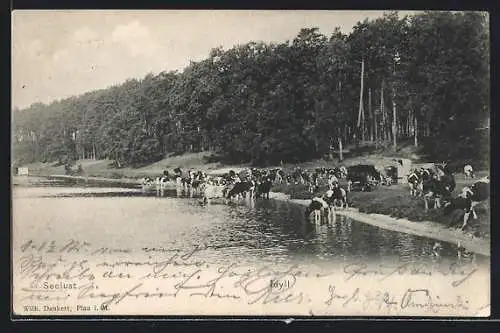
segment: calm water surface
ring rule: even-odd
[[[382,229],[340,216],[330,225],[315,226],[304,219],[304,207],[274,200],[260,200],[228,204],[214,202],[208,206],[201,205],[199,200],[179,190],[172,190],[144,192],[140,190],[103,187],[86,187],[45,180],[30,186],[22,185],[13,187],[14,247],[30,239],[35,241],[76,239],[98,245],[112,245],[116,247],[160,247],[187,251],[199,245],[209,248],[205,253],[212,260],[235,260],[239,262],[326,262],[347,262],[361,260],[395,259],[405,261],[426,261],[437,260],[432,249],[436,241],[430,239]],[[440,258],[457,259],[457,244],[441,243]],[[488,259],[477,255],[475,260],[484,261]]]

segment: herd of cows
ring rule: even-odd
[[[421,196],[424,198],[425,211],[429,209],[428,200],[434,200],[434,208],[439,208],[444,207],[444,214],[449,215],[452,211],[460,210],[464,211],[463,222],[461,227],[462,231],[467,225],[471,213],[474,219],[477,219],[477,214],[473,208],[479,203],[489,199],[489,176],[486,176],[473,183],[471,187],[465,186],[457,197],[453,197],[452,192],[456,189],[455,174],[448,168],[446,164],[442,164],[432,168],[422,168],[414,171],[408,175],[408,183],[410,190],[410,195]],[[474,178],[473,168],[469,165],[464,166],[464,174],[465,178]]]
[[[396,180],[383,172],[379,172],[373,165],[358,165],[347,168],[343,166],[331,168],[317,168],[312,171],[298,167],[287,173],[280,168],[266,169],[248,169],[237,173],[232,170],[222,175],[209,175],[205,172],[192,170],[185,171],[178,167],[171,173],[165,170],[162,176],[155,179],[147,177],[142,180],[143,190],[152,187],[161,188],[173,183],[178,187],[198,194],[202,199],[203,204],[209,204],[212,199],[221,198],[227,201],[242,199],[269,198],[269,194],[273,186],[280,184],[303,184],[311,195],[311,201],[306,210],[306,218],[310,218],[313,213],[316,224],[320,222],[322,213],[333,214],[337,207],[347,208],[348,204],[347,196],[349,192],[359,189],[363,191],[370,191],[381,185],[392,185]],[[456,189],[455,174],[443,163],[433,167],[416,169],[411,172],[407,177],[410,195],[423,197],[425,210],[429,209],[429,201],[434,201],[434,208],[443,208],[444,214],[449,214],[454,211],[459,210],[463,211],[463,221],[461,229],[465,228],[471,214],[476,220],[477,216],[474,208],[477,204],[489,198],[489,177],[481,178],[469,187],[464,187],[458,197],[453,197],[452,192]],[[463,171],[466,178],[474,178],[473,170],[470,165],[466,165]],[[328,186],[326,192],[322,195],[317,195],[321,188],[320,184]],[[345,184],[340,186],[340,180]]]

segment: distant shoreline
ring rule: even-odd
[[[478,254],[485,256],[490,257],[490,240],[476,237],[472,237],[458,230],[453,230],[438,223],[429,221],[415,222],[404,219],[399,219],[386,215],[361,213],[357,208],[350,208],[346,209],[337,209],[335,214],[350,218],[359,222],[369,224],[384,229],[433,239],[444,242],[455,243],[460,242],[462,246]],[[70,179],[84,182],[105,184],[107,183],[120,186],[138,188],[141,184],[139,180],[133,179],[116,179],[100,177],[73,176],[67,175],[51,175],[49,176],[33,176],[37,178],[54,179]],[[303,199],[292,199],[286,194],[279,192],[270,192],[270,199],[288,202],[303,206],[307,206],[311,200]],[[174,184],[170,184],[167,188],[175,188]],[[21,177],[16,175],[14,178]]]

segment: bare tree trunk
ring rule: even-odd
[[[315,108],[315,147],[315,151],[317,155],[319,152],[319,133],[318,129],[319,117],[318,106],[316,102],[314,106]]]
[[[416,116],[416,112],[413,112],[414,124],[414,146],[417,147],[418,147],[418,121]]]
[[[392,98],[393,110],[392,128],[393,134],[393,149],[396,150],[397,148],[397,114],[395,96],[395,90],[393,86],[393,100]]]
[[[361,122],[364,117],[363,102],[364,82],[364,59],[363,57],[361,64],[361,75],[360,92],[359,107],[358,116],[357,127],[361,129],[361,134],[363,141],[364,139],[364,118],[363,121],[363,126],[361,126]]]
[[[339,154],[339,161],[343,161],[343,150],[342,139],[340,135],[338,140]]]
[[[369,117],[371,121],[369,122],[370,132],[370,139],[373,143],[374,139],[374,124],[373,119],[374,119],[373,115],[372,104],[372,98],[371,89],[370,87],[368,91],[369,93],[368,97],[369,97],[368,107],[369,113]]]
[[[380,106],[382,117],[382,130],[381,137],[382,141],[387,141],[388,136],[387,123],[387,115],[385,110],[384,97],[384,81],[382,81],[381,87],[381,91]]]
[[[362,112],[362,118],[361,135],[361,141],[365,141],[365,136],[366,124],[364,114],[364,109]]]
[[[411,136],[413,132],[413,112],[411,112],[408,118],[408,136]]]
[[[386,144],[389,139],[389,137],[390,133],[388,125],[387,125],[389,120],[388,119],[387,111],[384,108],[385,116],[385,121],[383,127],[384,125],[384,137],[383,139]]]
[[[378,148],[378,140],[379,142],[378,133],[378,127],[377,118],[377,114],[378,113],[374,112],[373,117],[374,126],[374,130],[375,144],[376,148]]]
[[[401,127],[402,131],[400,132],[405,138],[408,134],[408,121],[409,117],[405,117],[407,118],[403,121],[402,122]]]
[[[408,136],[409,138],[411,131],[411,123],[410,119],[412,119],[412,118],[411,111],[407,118],[406,125],[407,123],[406,130],[406,136]]]
[[[391,137],[392,133],[391,129],[389,125],[389,121],[390,121],[388,112],[385,108],[385,106],[384,105],[384,109],[386,117],[386,121],[385,125],[386,131],[386,141],[389,142],[391,141]]]
[[[348,143],[349,128],[346,124],[344,127],[344,130],[342,134],[343,136],[343,141]]]

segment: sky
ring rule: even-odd
[[[226,50],[237,44],[243,44],[250,41],[281,42],[293,39],[301,28],[318,27],[322,33],[328,36],[337,26],[345,33],[349,33],[357,22],[382,16],[383,11],[304,11],[296,10],[276,11],[181,10],[157,11],[144,10],[124,11],[82,10],[65,11],[19,10],[12,13],[12,103],[14,107],[23,108],[35,102],[45,103],[121,83],[130,78],[143,78],[146,74],[174,70],[181,70],[192,61],[198,61],[208,57],[210,49],[221,46]],[[412,12],[401,12],[401,16]]]

